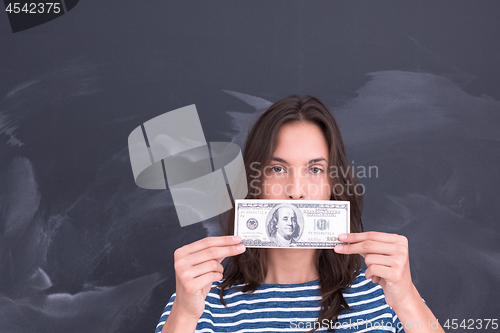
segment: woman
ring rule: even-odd
[[[337,245],[334,249],[244,248],[239,237],[233,236],[234,210],[230,211],[222,227],[226,236],[206,238],[175,250],[176,292],[169,301],[157,327],[157,332],[193,332],[197,330],[205,332],[279,332],[319,330],[355,331],[443,332],[432,313],[422,300],[411,279],[408,256],[408,242],[404,236],[375,232],[362,233],[361,212],[361,199],[354,189],[359,180],[341,172],[330,173],[329,170],[349,170],[339,129],[332,115],[320,101],[310,95],[303,98],[294,95],[275,103],[261,115],[249,133],[244,149],[244,158],[249,188],[247,199],[339,200],[351,201],[351,233],[339,236],[347,245]],[[360,269],[360,255],[364,256],[367,269]],[[231,257],[225,269],[220,263],[226,257]]]

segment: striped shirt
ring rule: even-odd
[[[243,286],[239,284],[224,292],[224,299],[229,307],[225,308],[220,302],[218,285],[223,281],[215,282],[205,300],[205,310],[198,322],[195,332],[305,332],[317,326],[317,332],[325,332],[331,327],[337,332],[404,332],[402,325],[391,307],[386,304],[383,290],[379,284],[375,284],[364,276],[363,268],[350,288],[343,291],[344,298],[353,311],[342,310],[336,323],[325,320],[318,321],[321,299],[319,285],[319,280],[298,284],[262,284],[252,293],[244,293],[234,287]],[[167,304],[154,333],[160,333],[171,310],[175,296],[175,292]]]

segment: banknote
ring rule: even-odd
[[[235,235],[242,236],[242,243],[248,247],[273,248],[277,247],[286,248],[332,248],[338,244],[345,244],[338,239],[339,233],[350,233],[350,201],[314,200],[265,200],[247,199],[245,200],[235,200]]]

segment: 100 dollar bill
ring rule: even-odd
[[[235,200],[235,235],[242,236],[242,243],[248,247],[273,248],[279,247],[284,248],[332,248],[338,244],[345,244],[338,239],[339,233],[350,233],[350,201],[312,200],[264,200],[248,199],[246,200]]]

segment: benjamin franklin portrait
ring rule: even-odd
[[[271,241],[281,247],[289,247],[296,243],[301,234],[301,226],[303,219],[301,213],[293,206],[287,204],[283,204],[276,207],[268,219],[267,224],[267,232]],[[299,216],[301,223],[299,224]]]

